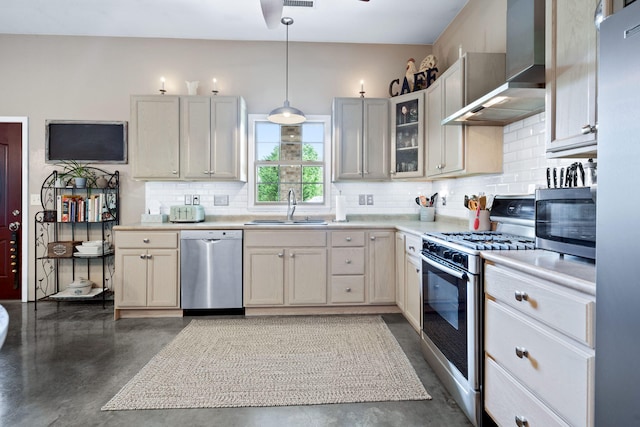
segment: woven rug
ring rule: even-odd
[[[101,409],[116,410],[305,405],[336,403],[431,399],[404,353],[380,316],[296,316],[292,317],[268,317],[233,319],[194,320],[169,344],[162,350]]]

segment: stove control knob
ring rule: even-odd
[[[446,259],[452,259],[453,255],[454,257],[454,252],[449,250],[445,251],[444,250],[443,257]]]
[[[459,253],[455,253],[452,258],[452,261],[455,263],[460,263],[462,260],[463,255]]]

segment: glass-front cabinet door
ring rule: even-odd
[[[424,146],[424,127],[423,120],[424,92],[420,91],[391,98],[391,121],[392,125],[391,140],[392,149],[391,150],[392,178],[396,179],[418,177],[424,176],[424,156],[423,152]]]

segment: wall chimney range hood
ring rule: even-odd
[[[470,103],[462,109],[447,117],[442,121],[442,125],[472,125],[503,126],[544,111],[545,101],[545,0],[508,0],[507,11],[507,25],[506,82],[489,93]]]

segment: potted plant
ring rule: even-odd
[[[81,163],[74,160],[66,160],[60,163],[63,169],[60,177],[66,180],[73,179],[76,187],[81,188],[90,187],[95,185],[96,176],[92,168],[91,168],[86,164]]]

